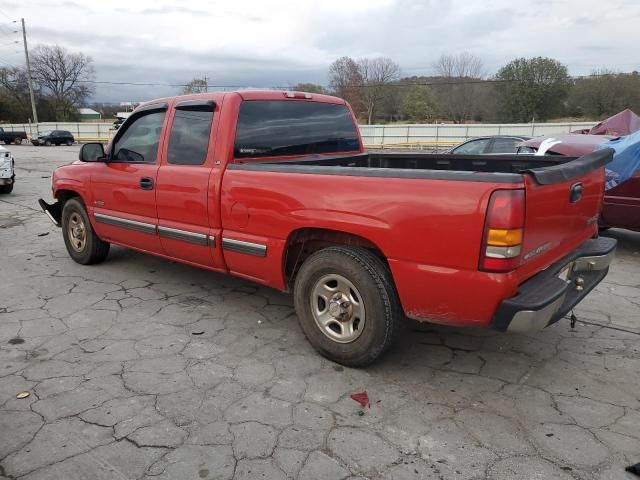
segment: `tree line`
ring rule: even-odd
[[[468,53],[456,55],[443,55],[432,64],[434,76],[402,76],[400,65],[388,57],[354,59],[347,57],[340,58],[330,65],[328,73],[329,87],[306,83],[298,84],[292,87],[297,90],[333,94],[347,99],[360,121],[367,123],[402,121],[419,123],[424,122],[531,122],[563,117],[576,117],[596,120],[612,115],[626,108],[640,110],[640,74],[636,71],[629,73],[618,73],[607,70],[594,71],[591,75],[579,78],[570,77],[566,66],[554,59],[545,57],[517,58],[504,65],[493,75],[487,75],[481,58]]]
[[[39,45],[30,51],[32,81],[39,121],[72,121],[78,119],[77,108],[83,106],[93,93],[93,86],[86,82],[94,80],[94,70],[91,57],[78,53],[71,52],[60,46]],[[0,121],[17,122],[25,122],[32,117],[27,71],[24,67],[9,66],[0,68]]]
[[[403,76],[400,65],[388,57],[363,58],[356,60],[346,56],[338,59],[328,67],[328,86],[302,82],[291,88],[295,90],[336,95],[348,101],[362,123],[398,122],[427,123],[434,122],[531,122],[563,117],[601,119],[628,108],[640,111],[640,76],[638,72],[627,73],[599,70],[586,77],[574,78],[569,76],[567,67],[557,60],[545,57],[517,58],[507,63],[492,75],[487,74],[483,61],[477,56],[467,53],[444,55],[431,64],[434,74],[430,76]],[[95,78],[92,58],[81,53],[71,52],[60,46],[39,45],[30,52],[36,102],[39,121],[73,121],[78,119],[78,107],[85,106],[94,92],[92,83]],[[0,121],[23,122],[32,117],[26,70],[22,67],[0,67]],[[207,80],[195,78],[184,87],[182,93],[196,93],[208,90]]]

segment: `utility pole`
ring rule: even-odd
[[[36,107],[34,94],[32,82],[32,78],[31,69],[28,51],[26,32],[25,23],[24,18],[21,19],[23,38],[23,42],[25,54],[27,73],[28,84],[33,117],[33,121],[36,125],[36,130],[38,127],[38,120]]]
[[[204,78],[204,84],[205,92],[208,92],[208,82],[207,75],[205,75]]]

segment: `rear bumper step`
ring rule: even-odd
[[[585,297],[606,275],[615,253],[617,241],[611,238],[603,237],[596,239],[588,240],[573,252],[548,268],[520,285],[517,295],[502,302],[499,307],[492,323],[493,327],[501,331],[518,332],[533,332],[538,331],[559,320]],[[559,278],[559,274],[568,265],[572,265],[566,280]]]
[[[60,227],[61,225],[61,218],[62,210],[60,202],[56,202],[50,205],[45,201],[42,198],[37,201],[45,214],[51,221],[55,226]]]

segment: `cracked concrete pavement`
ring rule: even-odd
[[[575,311],[580,321],[572,331],[567,320],[534,335],[510,335],[409,323],[396,347],[374,366],[361,370],[343,368],[316,355],[298,328],[290,296],[240,280],[113,247],[105,264],[84,268],[68,258],[60,233],[37,209],[37,197],[50,198],[49,175],[55,166],[76,158],[78,147],[15,147],[18,180],[13,194],[0,197],[0,243],[2,282],[0,290],[0,479],[315,479],[632,479],[623,467],[640,461],[640,234],[613,230],[610,234],[620,240],[619,253],[607,278]],[[362,390],[368,391],[372,407],[363,409],[348,396]],[[32,392],[26,399],[15,398],[20,391]]]

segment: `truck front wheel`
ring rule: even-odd
[[[376,256],[365,248],[347,247],[329,247],[313,254],[305,261],[296,277],[294,288],[295,307],[302,330],[313,347],[324,356],[331,360],[349,367],[364,367],[373,362],[388,349],[398,331],[402,315],[400,305],[390,272],[384,263]]]
[[[108,255],[110,244],[101,240],[93,230],[84,206],[82,202],[77,198],[73,198],[65,202],[62,213],[62,228],[65,245],[69,254],[73,260],[80,264],[87,265],[99,263],[103,261]]]

